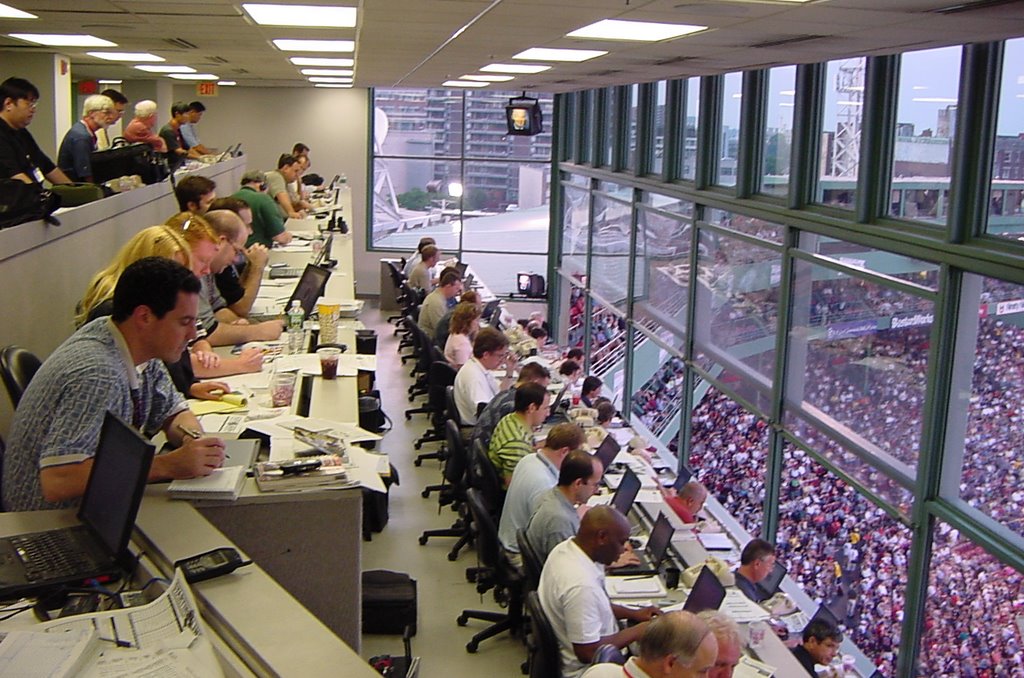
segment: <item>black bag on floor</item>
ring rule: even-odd
[[[367,634],[404,634],[408,626],[408,636],[416,635],[417,613],[417,583],[408,574],[384,570],[371,570],[362,572],[362,633]]]
[[[400,484],[397,469],[391,464],[389,477],[384,477],[385,493],[376,492],[363,488],[363,536],[365,541],[370,541],[373,533],[382,531],[389,521],[389,489],[392,484]]]

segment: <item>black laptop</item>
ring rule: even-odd
[[[779,561],[776,561],[772,571],[762,580],[754,585],[759,589],[769,598],[779,591],[780,586],[788,571]]]
[[[611,576],[628,576],[653,575],[658,574],[659,569],[667,554],[670,543],[675,530],[670,523],[667,517],[662,513],[655,522],[651,530],[644,552],[639,555],[642,563],[607,570],[606,575]]]
[[[293,301],[298,300],[304,312],[304,319],[308,319],[318,299],[323,296],[331,271],[322,267],[307,264],[301,277],[285,307],[286,311],[291,308]]]
[[[608,433],[593,455],[600,460],[603,468],[606,472],[617,456],[621,448],[619,444],[611,434]]]
[[[623,516],[627,516],[631,509],[641,487],[641,481],[631,469],[627,468],[625,473],[611,501],[611,506],[617,509]]]
[[[80,585],[87,580],[129,573],[134,565],[128,546],[154,454],[154,447],[135,430],[108,412],[105,417],[87,486],[78,514],[82,525],[0,539],[0,600],[40,595],[63,585]]]
[[[493,317],[499,306],[501,299],[494,299],[486,303],[480,317],[486,322],[491,323]]]
[[[710,568],[704,566],[701,570],[696,581],[685,602],[683,609],[694,614],[707,610],[718,610],[725,598],[726,594],[724,587]]]

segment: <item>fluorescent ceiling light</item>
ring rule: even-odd
[[[653,42],[667,40],[705,30],[708,26],[605,19],[583,27],[568,33],[566,37],[611,40]]]
[[[486,82],[505,82],[513,80],[515,76],[507,75],[464,75],[459,79],[464,80],[468,80]]]
[[[731,96],[731,98],[736,99],[741,99],[742,97],[742,93],[733,93]]]
[[[0,18],[23,19],[34,19],[38,18],[36,15],[16,9],[16,8],[0,3]]]
[[[791,102],[780,102],[778,105],[781,107],[795,107],[795,104]]]
[[[147,72],[154,73],[195,73],[196,69],[183,65],[138,65],[134,68]]]
[[[117,44],[91,35],[55,34],[11,33],[10,37],[42,45],[62,47],[117,47]]]
[[[916,91],[920,91],[927,90],[927,86],[918,86],[914,85],[916,86],[912,86],[912,90]]]
[[[949,103],[947,104],[957,103],[957,99],[953,98],[935,97],[916,97],[912,99],[913,102],[934,103]]]
[[[483,72],[523,74],[536,74],[548,70],[552,67],[547,65],[525,64],[509,64],[493,63],[478,69]]]
[[[217,82],[218,86],[237,86],[237,81],[222,80]]]
[[[353,78],[349,77],[310,77],[308,81],[315,83],[353,83]]]
[[[114,79],[101,79],[96,82],[99,84],[109,84],[113,85],[118,84],[122,84],[124,80]]]
[[[597,50],[569,49],[551,48],[531,48],[513,56],[514,59],[545,61],[572,62],[582,62],[607,54],[607,51]]]
[[[778,93],[782,96],[795,96],[795,90],[783,90]]]
[[[314,87],[319,88],[351,88],[354,86],[351,84],[337,84],[319,83],[314,85]]]
[[[330,52],[350,52],[354,51],[354,40],[325,40],[303,39],[276,39],[272,41],[276,47],[283,51]]]
[[[863,102],[855,101],[837,101],[837,105],[844,106],[863,106]]]
[[[486,82],[480,82],[461,80],[448,80],[443,83],[442,86],[447,87],[485,87],[490,84]]]
[[[220,80],[219,76],[207,73],[173,73],[168,75],[170,78],[182,80]]]
[[[297,66],[337,67],[350,67],[354,66],[354,59],[348,58],[330,58],[308,57],[290,57],[288,61]]]
[[[243,9],[249,14],[256,23],[262,25],[307,27],[314,28],[347,28],[356,26],[357,11],[355,7],[300,5],[266,4],[253,4],[247,3],[242,5]]]
[[[300,70],[301,74],[309,76],[352,76],[354,72],[349,69],[324,69],[306,68]]]
[[[87,52],[88,55],[93,57],[112,61],[135,62],[164,62],[165,58],[149,53],[123,52]]]

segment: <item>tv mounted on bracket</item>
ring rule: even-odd
[[[538,99],[524,96],[511,98],[506,106],[507,134],[515,136],[533,136],[543,132],[543,116]]]

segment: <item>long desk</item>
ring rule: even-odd
[[[204,622],[217,638],[216,648],[228,655],[220,657],[227,675],[288,676],[337,674],[359,678],[380,677],[358,655],[296,601],[258,565],[254,564],[223,577],[194,585],[193,591]],[[170,575],[173,561],[215,548],[232,545],[231,541],[186,503],[146,498],[140,512],[133,541],[162,575]],[[0,533],[4,536],[77,524],[73,510],[0,513]],[[17,619],[23,624],[32,619],[27,611]]]

